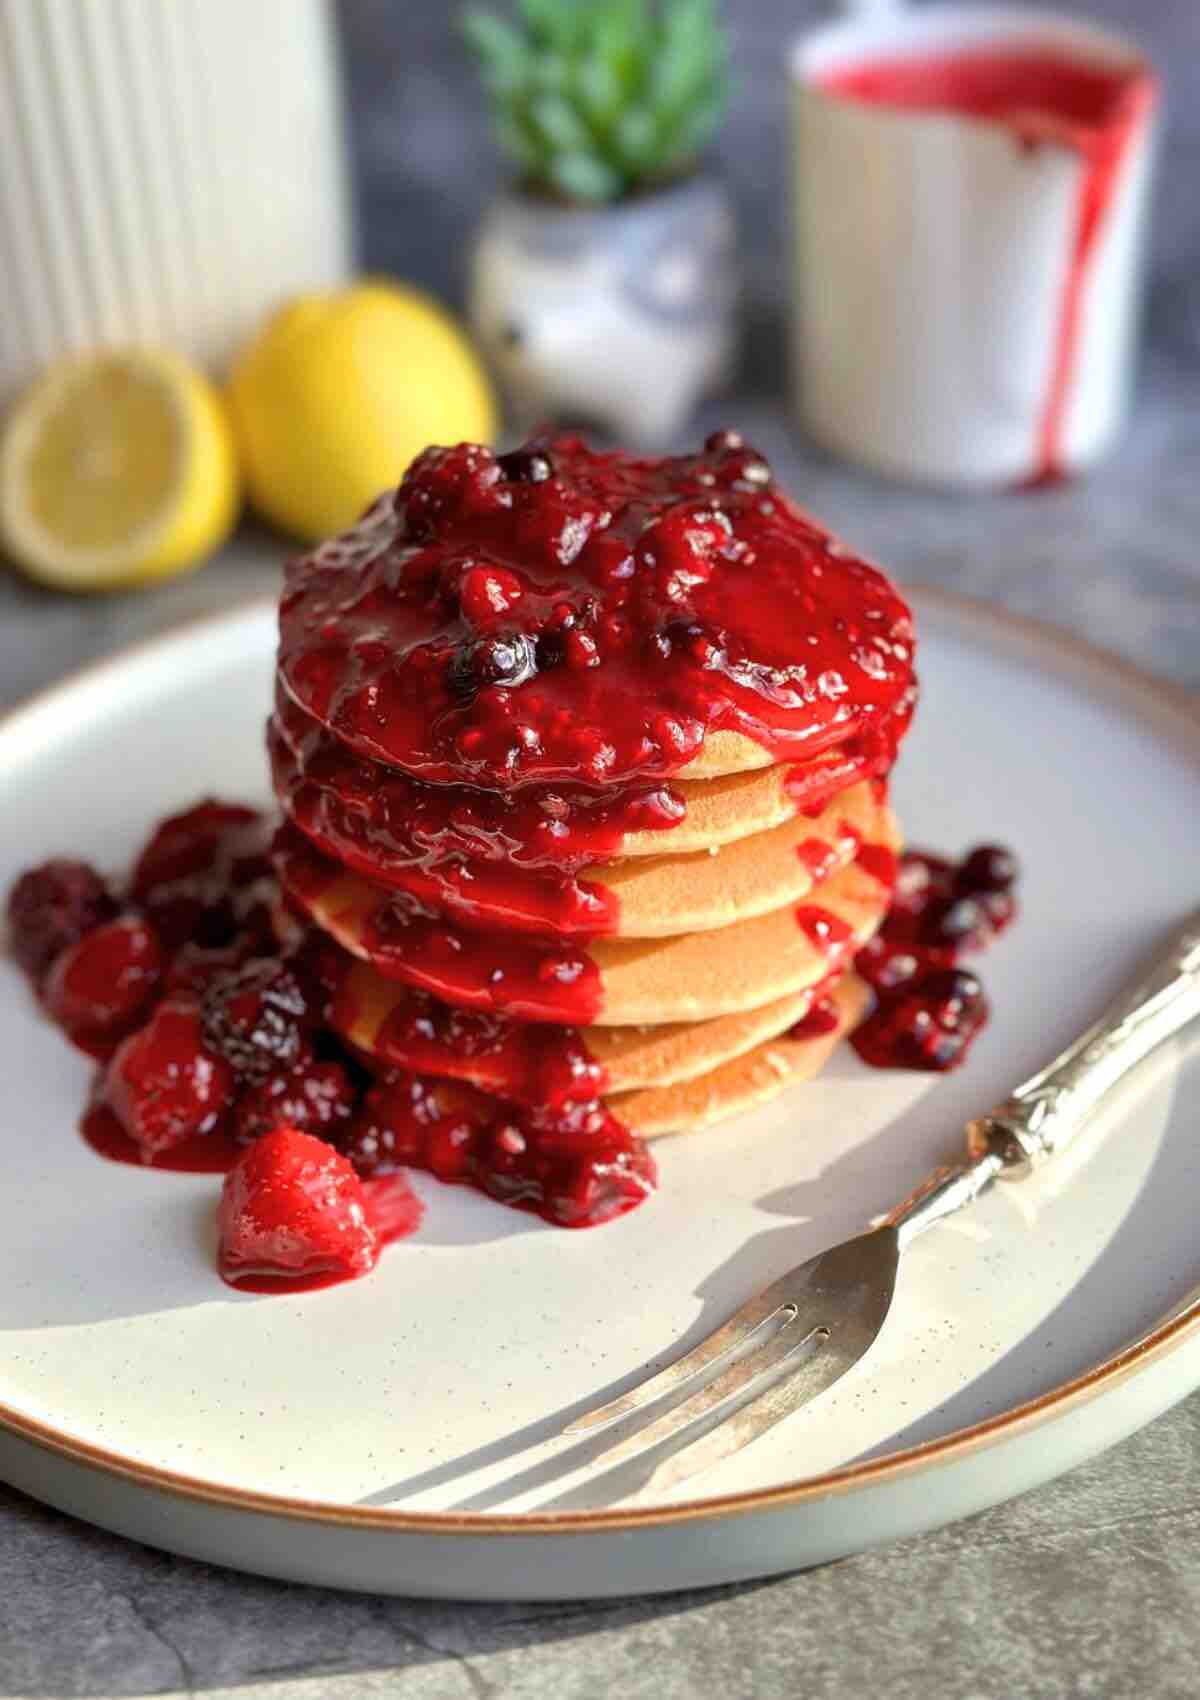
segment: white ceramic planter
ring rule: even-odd
[[[1085,469],[1109,448],[1126,417],[1137,319],[1142,232],[1156,125],[1153,86],[1136,49],[1119,35],[1032,9],[935,5],[878,13],[826,27],[800,40],[793,57],[794,377],[800,417],[816,440],[847,457],[901,478],[969,485],[1002,485]],[[1052,52],[1087,65],[1113,68],[1145,83],[1094,238],[1078,271],[1075,306],[1070,306],[1072,266],[1091,166],[1081,150],[1053,136],[1035,141],[1010,122],[856,101],[823,86],[837,72],[874,63],[983,50]]]
[[[600,208],[571,207],[512,193],[496,202],[485,219],[472,257],[469,310],[474,331],[502,382],[519,429],[550,421],[600,424],[628,443],[659,446],[678,432],[699,400],[726,378],[733,352],[736,287],[734,224],[727,196],[717,181],[701,177],[655,194]]]

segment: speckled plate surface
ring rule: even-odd
[[[1108,1110],[1082,1151],[922,1237],[907,1256],[897,1303],[874,1353],[826,1397],[667,1503],[625,1502],[630,1483],[588,1476],[591,1444],[555,1438],[572,1413],[641,1374],[679,1338],[692,1340],[774,1274],[866,1223],[958,1145],[962,1121],[999,1097],[1091,1018],[1161,927],[1196,904],[1195,845],[1200,839],[1200,720],[1182,698],[1055,634],[937,593],[917,597],[925,700],[897,776],[896,802],[910,841],[957,851],[982,836],[1011,842],[1026,862],[1023,919],[985,964],[997,1014],[965,1070],[944,1080],[871,1072],[846,1055],[798,1093],[733,1125],[659,1147],[663,1188],[649,1206],[595,1232],[568,1234],[418,1175],[426,1221],[367,1281],[289,1299],[232,1294],[213,1273],[213,1177],[142,1173],[97,1159],[73,1131],[89,1070],[39,1018],[14,968],[0,961],[0,1070],[4,1083],[4,1183],[0,1190],[0,1475],[48,1502],[156,1545],[281,1577],[387,1591],[469,1597],[575,1597],[678,1588],[795,1568],[954,1518],[1032,1486],[1109,1445],[1200,1383],[1200,1325],[1189,1310],[1162,1324],[1200,1277],[1194,1222],[1199,1155],[1188,1105],[1196,1069],[1174,1054],[1149,1067]],[[59,850],[120,866],[152,819],[206,790],[260,798],[266,790],[261,727],[269,705],[273,611],[260,604],[181,631],[61,686],[0,725],[0,884],[29,862]]]

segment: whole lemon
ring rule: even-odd
[[[491,440],[496,428],[494,394],[480,362],[451,316],[429,297],[403,286],[371,279],[333,294],[300,296],[274,313],[235,361],[229,378],[229,398],[249,497],[259,511],[282,528],[310,541],[325,538],[352,525],[381,491],[398,483],[409,462],[430,443]]]

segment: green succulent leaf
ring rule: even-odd
[[[574,92],[580,108],[592,125],[602,130],[607,129],[619,114],[624,94],[622,82],[615,66],[610,58],[590,54],[577,63],[574,74]]]
[[[526,28],[534,43],[561,49],[569,47],[574,39],[578,24],[577,8],[560,0],[518,0],[519,12]]]
[[[497,117],[497,135],[503,148],[516,161],[525,175],[539,175],[543,160],[543,150],[531,134],[526,124],[512,113],[500,113]]]
[[[462,34],[477,61],[493,103],[498,138],[528,178],[561,195],[588,202],[611,200],[688,166],[712,136],[728,99],[728,45],[718,14],[718,0],[516,0],[513,21],[473,6],[462,15]]]
[[[719,126],[728,106],[728,94],[727,79],[720,77],[679,116],[673,138],[673,152],[675,160],[680,161],[695,157],[709,141]]]
[[[605,202],[616,198],[621,192],[624,185],[620,173],[596,155],[588,153],[560,154],[549,163],[549,174],[552,185],[569,198],[589,202]]]
[[[460,24],[462,35],[478,60],[489,88],[495,93],[517,87],[527,73],[528,63],[526,45],[521,35],[509,24],[491,13],[478,8],[471,8],[464,13]]]
[[[549,93],[539,96],[529,104],[529,120],[548,147],[570,153],[586,151],[590,142],[588,127],[570,101],[558,95]]]
[[[572,81],[571,63],[567,57],[557,52],[547,52],[531,58],[526,79],[526,88],[529,95],[544,94],[552,96],[564,95],[569,89]]]
[[[623,112],[614,128],[612,139],[613,152],[623,168],[633,179],[654,169],[659,159],[659,127],[653,112],[646,108],[630,108]]]

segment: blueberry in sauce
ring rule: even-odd
[[[450,682],[457,695],[467,697],[488,686],[515,688],[533,678],[538,670],[537,648],[533,639],[523,632],[496,632],[470,640],[460,645],[450,661]]]
[[[545,450],[529,444],[499,457],[497,463],[504,478],[509,482],[526,483],[540,483],[549,480],[554,474],[553,462]]]
[[[972,850],[956,872],[956,883],[962,891],[971,893],[1008,892],[1015,885],[1019,870],[1017,859],[1009,849],[995,845],[981,845]]]

